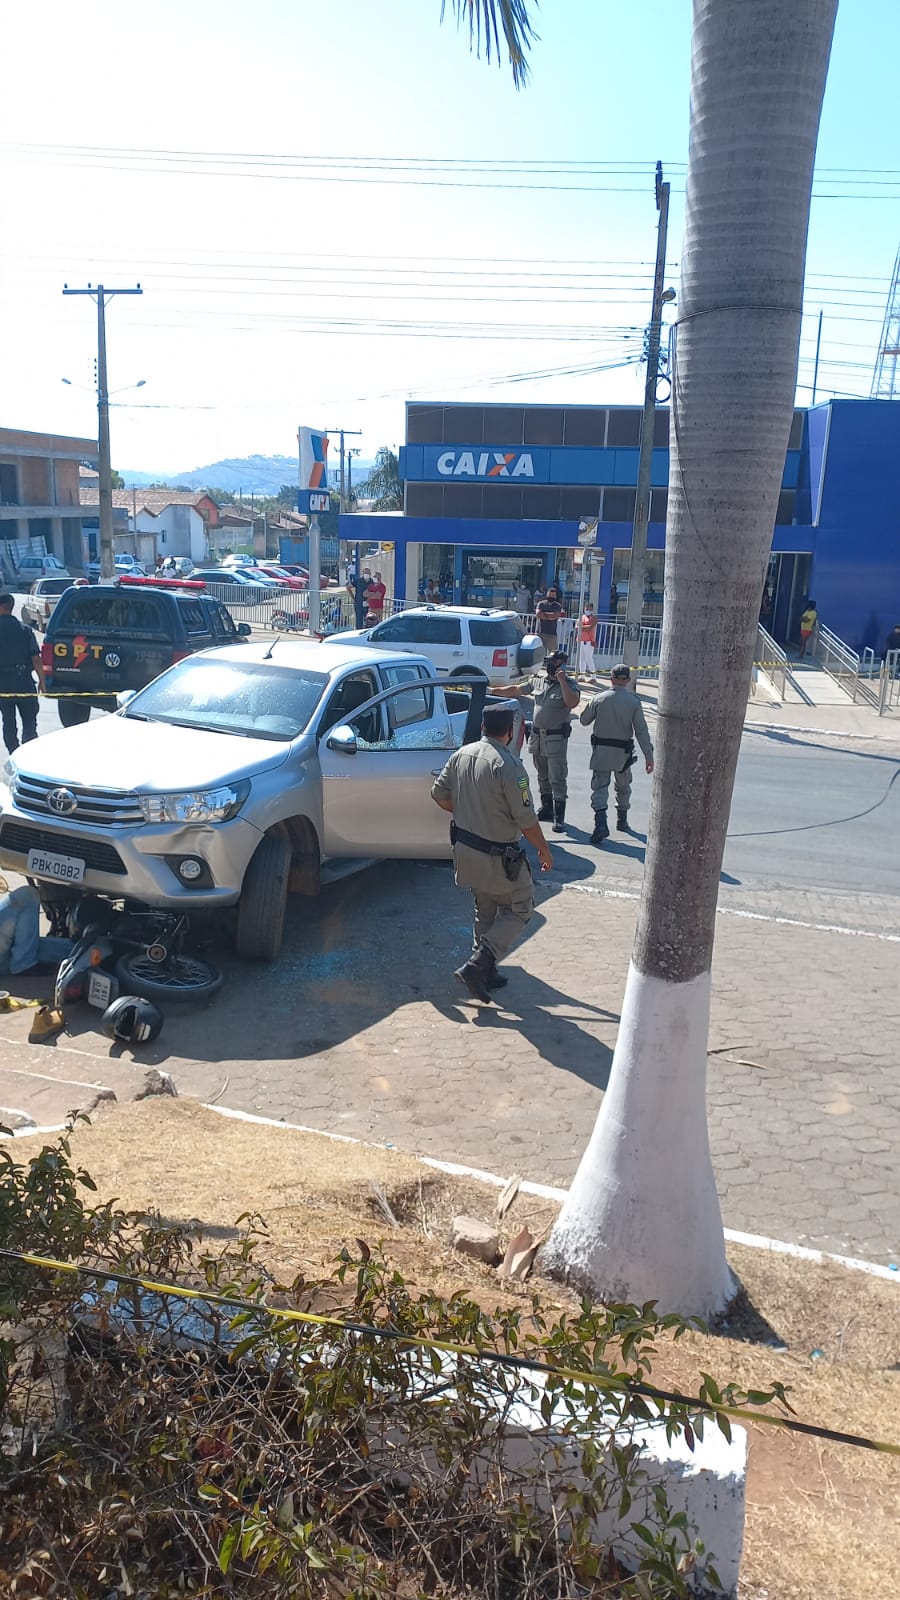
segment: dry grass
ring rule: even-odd
[[[115,1197],[125,1209],[155,1209],[165,1217],[223,1237],[243,1212],[264,1216],[269,1237],[260,1254],[283,1279],[326,1271],[343,1244],[362,1236],[382,1244],[387,1259],[401,1269],[411,1285],[446,1296],[460,1288],[484,1305],[503,1304],[524,1291],[500,1283],[493,1272],[454,1254],[446,1244],[451,1216],[464,1209],[491,1219],[498,1191],[468,1180],[446,1177],[399,1153],[225,1119],[189,1100],[162,1099],[115,1108],[73,1135],[73,1156],[91,1172],[102,1200]],[[900,1441],[900,1285],[735,1246],[729,1254],[746,1292],[725,1330],[706,1338],[693,1336],[663,1349],[653,1375],[662,1385],[694,1386],[701,1369],[749,1389],[776,1379],[788,1384],[798,1416],[847,1431]],[[900,1459],[786,1435],[758,1425],[751,1427],[744,1582],[747,1600],[873,1600],[895,1593]],[[505,1221],[507,1234],[527,1224],[538,1234],[551,1223],[555,1207],[520,1194]],[[548,1307],[565,1308],[570,1298],[558,1285],[535,1279],[531,1284]],[[372,1193],[375,1181],[399,1221],[389,1226]],[[20,1159],[43,1141],[16,1141]],[[783,1352],[759,1341],[774,1338],[787,1347]],[[813,1348],[825,1351],[823,1359],[810,1359]]]

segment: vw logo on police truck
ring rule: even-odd
[[[116,651],[110,650],[104,655],[104,663],[107,668],[111,670],[117,669],[121,663],[120,655]]]
[[[47,797],[47,802],[49,809],[58,815],[65,816],[71,815],[77,809],[77,798],[72,791],[64,787],[59,787],[50,791]]]
[[[446,451],[437,458],[437,471],[442,476],[454,476],[484,478],[534,478],[535,474],[532,453],[515,450],[511,451],[463,451]]]

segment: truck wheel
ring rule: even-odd
[[[291,849],[289,841],[276,835],[267,835],[260,843],[247,869],[238,906],[236,945],[238,955],[246,960],[272,962],[278,957],[281,946],[291,860]]]
[[[452,678],[462,677],[482,679],[487,682],[486,674],[480,669],[476,667],[468,666],[455,669],[448,675]]]
[[[83,724],[89,720],[91,707],[89,702],[79,699],[60,697],[57,702],[59,717],[62,727],[67,728]]]

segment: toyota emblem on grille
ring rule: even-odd
[[[104,663],[107,668],[112,669],[117,669],[121,663],[120,655],[114,651],[108,651],[104,658]]]
[[[77,799],[74,793],[67,788],[63,787],[51,790],[47,797],[47,804],[52,811],[59,815],[70,815],[77,809]]]

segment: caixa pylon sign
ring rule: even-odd
[[[327,484],[327,454],[329,441],[326,432],[301,426],[298,430],[299,464],[299,484],[297,504],[298,511],[313,515],[325,513],[330,510],[330,497]]]

